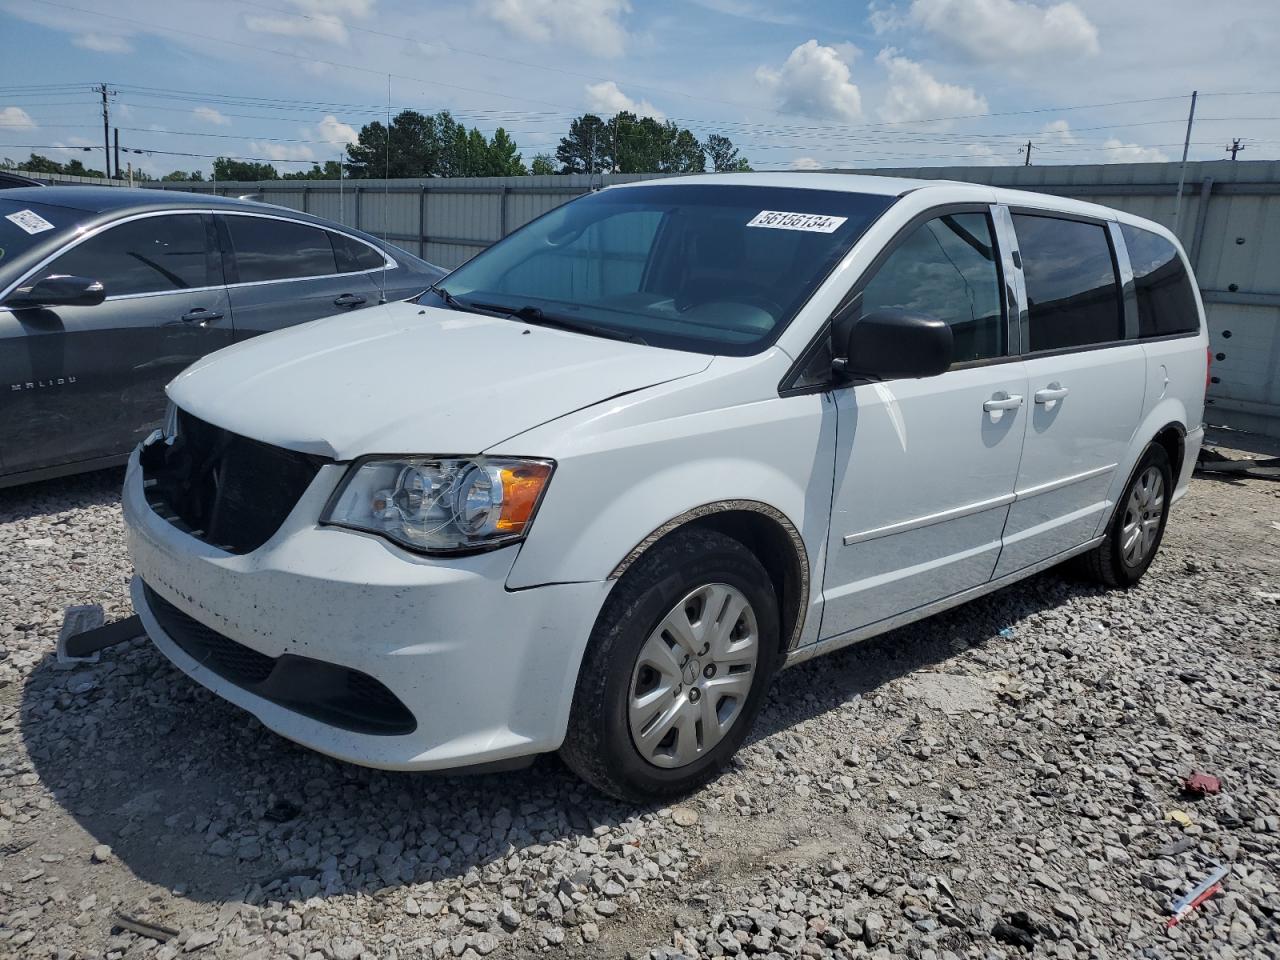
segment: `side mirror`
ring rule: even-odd
[[[953,354],[953,335],[949,325],[936,317],[887,308],[864,315],[850,323],[837,322],[833,327],[833,368],[846,377],[866,377],[875,379],[918,378],[934,376],[949,370]]]
[[[64,275],[51,275],[19,287],[4,301],[4,305],[14,309],[69,306],[93,306],[102,303],[105,297],[105,289],[100,281],[80,276]]]

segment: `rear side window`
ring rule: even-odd
[[[108,296],[166,292],[221,283],[221,278],[211,281],[209,268],[210,254],[207,234],[202,216],[198,214],[175,214],[140,218],[109,228],[77,245],[57,259],[45,270],[46,274],[64,274],[87,277],[101,281]]]
[[[1181,258],[1173,244],[1158,234],[1122,223],[1121,230],[1133,272],[1139,319],[1139,336],[1145,338],[1198,333],[1200,324],[1198,310],[1190,278]]]
[[[347,235],[330,231],[329,235],[336,260],[337,270],[344,273],[382,269],[385,263],[383,255],[367,244]]]
[[[1107,230],[1103,225],[1036,215],[1012,214],[1027,288],[1031,353],[1124,340],[1123,304]]]
[[[334,249],[325,230],[290,221],[251,216],[226,216],[224,220],[229,232],[240,282],[255,282],[331,275],[337,272]]]
[[[934,316],[947,322],[952,328],[955,362],[988,359],[1006,354],[1006,332],[992,230],[987,215],[975,212],[945,215],[922,224],[893,251],[863,290],[862,313],[888,308],[906,310]]]

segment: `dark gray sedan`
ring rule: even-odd
[[[377,303],[416,296],[445,272],[372,236],[284,208],[211,196],[153,190],[67,186],[0,189],[0,487],[118,464],[163,419],[165,383],[198,357],[254,335]]]

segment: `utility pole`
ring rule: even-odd
[[[1025,146],[1019,149],[1020,152],[1024,153],[1024,166],[1031,166],[1031,157],[1033,146],[1032,141],[1028,140]]]
[[[1241,138],[1233,138],[1232,144],[1226,147],[1225,150],[1231,154],[1231,160],[1234,161],[1237,159],[1237,153],[1247,148],[1241,143]]]
[[[120,175],[119,164],[120,147],[119,144],[119,128],[113,128],[114,146],[114,161],[115,177],[118,179]]]
[[[109,179],[112,175],[109,128],[110,129],[108,97],[115,94],[104,82],[92,89],[101,95],[104,141],[104,154],[105,176]]]
[[[1173,218],[1173,231],[1176,235],[1179,221],[1187,158],[1194,117],[1198,91],[1192,92],[1183,150]]]

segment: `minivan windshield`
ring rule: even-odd
[[[461,266],[422,298],[452,307],[502,315],[591,334],[704,353],[744,355],[757,352],[777,337],[851,246],[895,198],[830,190],[723,184],[650,184],[599,191],[563,205],[520,229]]]

